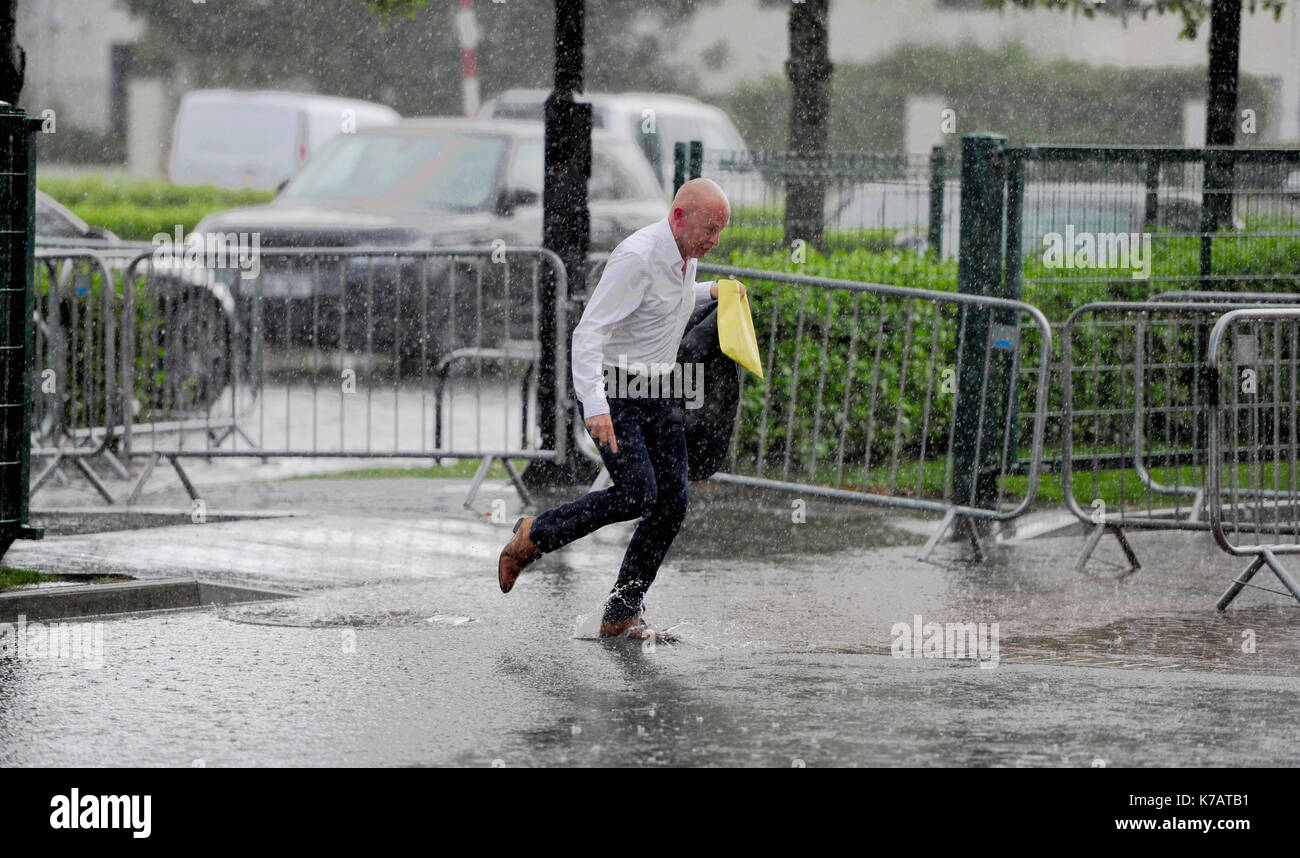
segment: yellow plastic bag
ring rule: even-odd
[[[719,279],[717,283],[719,300],[718,313],[719,344],[723,353],[761,379],[764,377],[757,341],[747,297],[741,298],[739,281],[732,279]]]

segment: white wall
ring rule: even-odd
[[[1148,20],[1132,19],[1126,25],[1117,18],[1100,14],[1090,20],[1070,13],[1047,10],[956,11],[939,8],[937,0],[830,0],[830,48],[832,62],[870,63],[905,43],[954,45],[969,40],[989,49],[1009,40],[1024,44],[1034,55],[1047,59],[1062,58],[1128,67],[1205,66],[1207,51],[1208,21],[1195,41],[1179,40],[1180,16],[1152,14]],[[730,61],[716,72],[700,73],[705,85],[713,91],[725,90],[743,81],[781,74],[788,52],[788,6],[761,6],[758,0],[721,0],[700,10],[679,46],[679,60],[693,64],[706,48],[722,40],[727,45]],[[1269,14],[1243,12],[1241,66],[1245,73],[1279,79],[1281,115],[1276,118],[1276,133],[1284,140],[1300,141],[1300,3],[1288,4],[1279,22]]]
[[[111,129],[111,46],[116,43],[134,42],[142,32],[144,25],[132,19],[116,0],[17,0],[17,40],[27,53],[27,66],[21,104],[29,113],[36,114],[47,108],[57,109],[59,128],[72,127],[101,131]]]

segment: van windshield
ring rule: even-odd
[[[373,208],[423,209],[456,212],[469,212],[484,209],[494,202],[494,192],[506,147],[505,137],[433,130],[425,134],[372,134],[339,136],[305,167],[283,192],[281,198]]]

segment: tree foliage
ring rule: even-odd
[[[461,53],[453,20],[459,4],[449,0],[313,0],[310,4],[288,0],[233,0],[198,4],[168,0],[123,0],[128,8],[146,22],[146,32],[137,50],[137,63],[160,74],[183,65],[193,86],[266,87],[299,89],[383,101],[406,115],[458,113],[460,109]],[[672,43],[695,9],[713,0],[664,0],[651,6],[639,0],[602,0],[588,3],[586,90],[679,90],[693,87],[694,74],[667,59]],[[479,0],[475,8],[481,36],[478,48],[478,73],[485,98],[509,87],[550,87],[553,81],[554,3],[550,0],[511,0],[501,3]]]
[[[986,130],[1007,135],[1012,143],[1056,143],[1181,144],[1183,132],[1183,101],[1205,95],[1205,72],[1196,68],[1127,68],[1091,65],[1082,61],[1036,59],[1025,47],[1010,43],[988,50],[972,43],[951,47],[939,45],[903,45],[869,65],[837,63],[832,88],[828,149],[832,151],[901,151],[904,143],[905,109],[908,96],[936,96],[955,112],[956,132],[947,138],[955,149],[961,134]],[[790,89],[785,78],[774,75],[714,99],[730,112],[750,146],[757,149],[784,148]],[[1271,110],[1268,87],[1257,77],[1242,75],[1239,105],[1255,109],[1261,129],[1268,127]]]
[[[1000,9],[1011,6],[1027,9],[1040,8],[1074,12],[1090,19],[1094,18],[1098,13],[1120,17],[1125,20],[1131,17],[1138,17],[1145,21],[1151,14],[1176,14],[1181,18],[1182,26],[1179,37],[1193,40],[1210,15],[1211,0],[983,0],[986,7]],[[1253,14],[1258,10],[1271,13],[1275,20],[1279,19],[1288,0],[1243,0],[1243,8]]]

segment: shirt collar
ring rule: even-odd
[[[659,228],[656,237],[658,250],[673,263],[675,271],[680,271],[685,260],[682,255],[671,230],[669,219],[666,217],[657,224]]]

